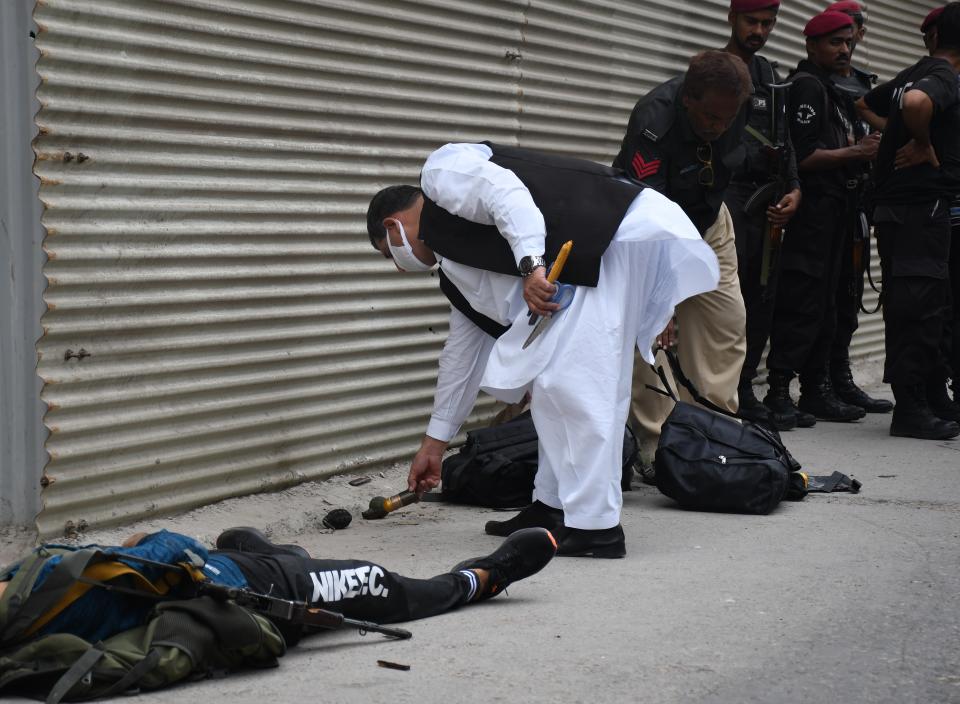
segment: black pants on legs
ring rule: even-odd
[[[822,374],[827,371],[836,324],[836,292],[844,234],[844,220],[836,216],[844,211],[844,197],[812,193],[804,196],[800,209],[791,221],[785,234],[781,257],[781,270],[774,310],[767,367],[772,370],[801,372],[801,377]]]
[[[766,236],[766,213],[751,218],[743,210],[744,205],[757,188],[757,184],[733,182],[728,187],[725,198],[734,226],[739,281],[746,312],[746,334],[747,350],[740,377],[741,383],[750,383],[756,376],[758,367],[769,338],[773,318],[774,302],[779,268],[777,259],[772,260],[766,288],[761,284],[764,243]]]
[[[951,241],[949,257],[949,272],[951,296],[951,312],[948,316],[944,338],[944,354],[947,359],[955,395],[960,399],[960,223],[955,223],[952,227]],[[954,201],[953,207],[960,210],[960,198]],[[960,218],[960,214],[954,217]]]
[[[466,603],[471,592],[471,582],[467,576],[456,573],[445,573],[429,579],[412,579],[389,571],[374,563],[358,560],[310,559],[287,555],[264,555],[246,552],[222,551],[240,567],[253,591],[285,599],[301,601],[342,614],[346,617],[383,623],[407,621],[438,615]]]
[[[907,205],[878,205],[874,213],[884,282],[885,361],[884,381],[891,384],[914,386],[945,379],[949,374],[942,349],[947,321],[950,311],[950,283],[948,277],[950,232],[948,203],[943,199],[926,203]]]
[[[854,271],[853,252],[853,234],[848,230],[845,234],[841,256],[838,283],[836,290],[836,327],[830,355],[831,366],[837,368],[849,367],[849,349],[854,334],[859,326],[858,315],[864,289],[864,276]]]

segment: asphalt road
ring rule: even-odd
[[[641,485],[626,495],[623,520],[629,554],[622,560],[558,558],[542,572],[489,602],[409,625],[415,638],[401,643],[345,631],[312,637],[290,651],[277,668],[191,684],[184,693],[196,701],[267,702],[560,702],[731,703],[960,703],[960,443],[893,439],[887,435],[888,416],[872,416],[854,425],[828,424],[784,434],[789,447],[811,474],[849,473],[864,483],[861,494],[812,495],[763,517],[683,512],[652,488]],[[402,489],[403,468],[396,467],[364,487],[350,487],[342,477],[276,494],[233,500],[171,519],[83,536],[87,541],[110,542],[131,531],[171,526],[211,542],[221,529],[236,524],[259,525],[279,540],[297,541],[318,556],[368,558],[411,576],[425,577],[448,569],[460,559],[492,551],[500,541],[481,532],[492,511],[430,503],[409,507],[381,521],[362,521],[358,512],[371,496]],[[350,507],[356,517],[351,528],[333,533],[320,529],[319,518],[334,506]],[[171,701],[172,692],[140,695],[138,704]],[[407,672],[378,668],[379,659],[411,665]]]

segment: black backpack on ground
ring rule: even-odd
[[[653,390],[668,395],[678,402],[664,423],[655,457],[656,483],[659,490],[686,509],[757,514],[769,514],[784,498],[799,499],[806,495],[805,479],[799,471],[801,467],[786,448],[776,431],[748,421],[737,422],[738,416],[717,406],[703,397],[684,374],[674,353],[669,351],[666,355],[677,382],[686,388],[702,407],[677,400],[661,367],[656,370],[667,391]]]
[[[505,509],[523,507],[531,503],[535,476],[538,465],[538,436],[529,411],[504,424],[468,432],[466,442],[459,452],[443,460],[441,500],[450,502]],[[638,449],[636,439],[630,429],[625,427],[622,486],[628,490]]]

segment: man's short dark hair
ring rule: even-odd
[[[936,23],[937,31],[937,51],[945,50],[956,51],[960,51],[960,2],[951,2],[944,7],[943,12],[938,19]]]
[[[713,91],[733,95],[744,101],[752,92],[752,81],[746,65],[741,59],[725,51],[709,50],[698,53],[691,60],[684,81],[684,94],[699,101],[707,91]]]
[[[422,191],[417,187],[408,185],[397,185],[383,188],[371,199],[367,212],[367,229],[371,244],[374,248],[378,248],[378,244],[386,237],[386,231],[382,223],[383,219],[394,213],[404,210],[412,206]]]

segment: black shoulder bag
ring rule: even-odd
[[[678,384],[686,388],[701,407],[678,400],[661,367],[655,369],[665,387],[665,391],[648,387],[673,399],[677,404],[663,425],[655,458],[656,482],[658,489],[686,509],[757,514],[768,514],[785,498],[804,498],[806,491],[800,465],[785,447],[777,432],[748,421],[738,422],[738,416],[714,404],[702,396],[682,370],[674,352],[666,350],[666,356]]]
[[[504,509],[524,507],[531,503],[535,476],[538,465],[538,436],[529,411],[504,424],[468,432],[466,442],[459,452],[446,458],[442,465],[442,501]],[[624,433],[622,488],[629,491],[638,445],[631,429],[626,425]]]

